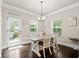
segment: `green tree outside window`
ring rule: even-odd
[[[61,19],[57,19],[53,21],[53,32],[55,33],[59,33],[59,35],[61,35],[62,27],[62,20]]]
[[[36,32],[37,30],[37,29],[36,25],[30,25],[31,28],[30,29],[31,32]]]

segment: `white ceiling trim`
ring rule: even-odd
[[[3,7],[10,9],[15,10],[26,13],[36,16],[40,16],[38,14],[31,12],[21,8],[13,6],[12,5],[3,3],[2,6]]]
[[[53,12],[46,15],[44,16],[48,16],[56,14],[67,10],[78,7],[79,5],[79,1],[75,3],[66,7],[65,7]]]
[[[6,8],[19,11],[27,13],[32,15],[39,16],[39,14],[34,13],[21,8],[13,6],[12,5],[3,3],[2,6]],[[79,6],[79,1],[75,3],[66,7],[60,9],[56,11],[50,13],[44,16],[48,16],[52,15],[65,11]]]

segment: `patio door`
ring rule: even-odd
[[[17,45],[21,44],[21,23],[20,19],[17,15],[13,15],[9,14],[7,20],[7,24],[6,28],[7,30],[6,35],[8,46],[8,47]]]

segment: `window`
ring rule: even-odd
[[[33,23],[30,24],[30,31],[33,32],[37,32],[37,24],[33,22]]]
[[[54,34],[58,33],[60,37],[61,34],[62,26],[62,20],[61,19],[57,19],[53,21],[53,32]]]
[[[8,25],[7,29],[8,27],[7,31],[8,29],[8,34],[11,41],[16,40],[20,39],[19,38],[19,29],[20,31],[19,27],[20,29],[19,24],[19,17],[15,15],[9,14],[7,23]]]

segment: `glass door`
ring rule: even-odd
[[[20,42],[21,38],[20,40],[21,36],[21,26],[19,17],[15,15],[8,15],[7,22],[7,36],[6,34],[8,42],[8,46],[12,46],[22,43]]]

